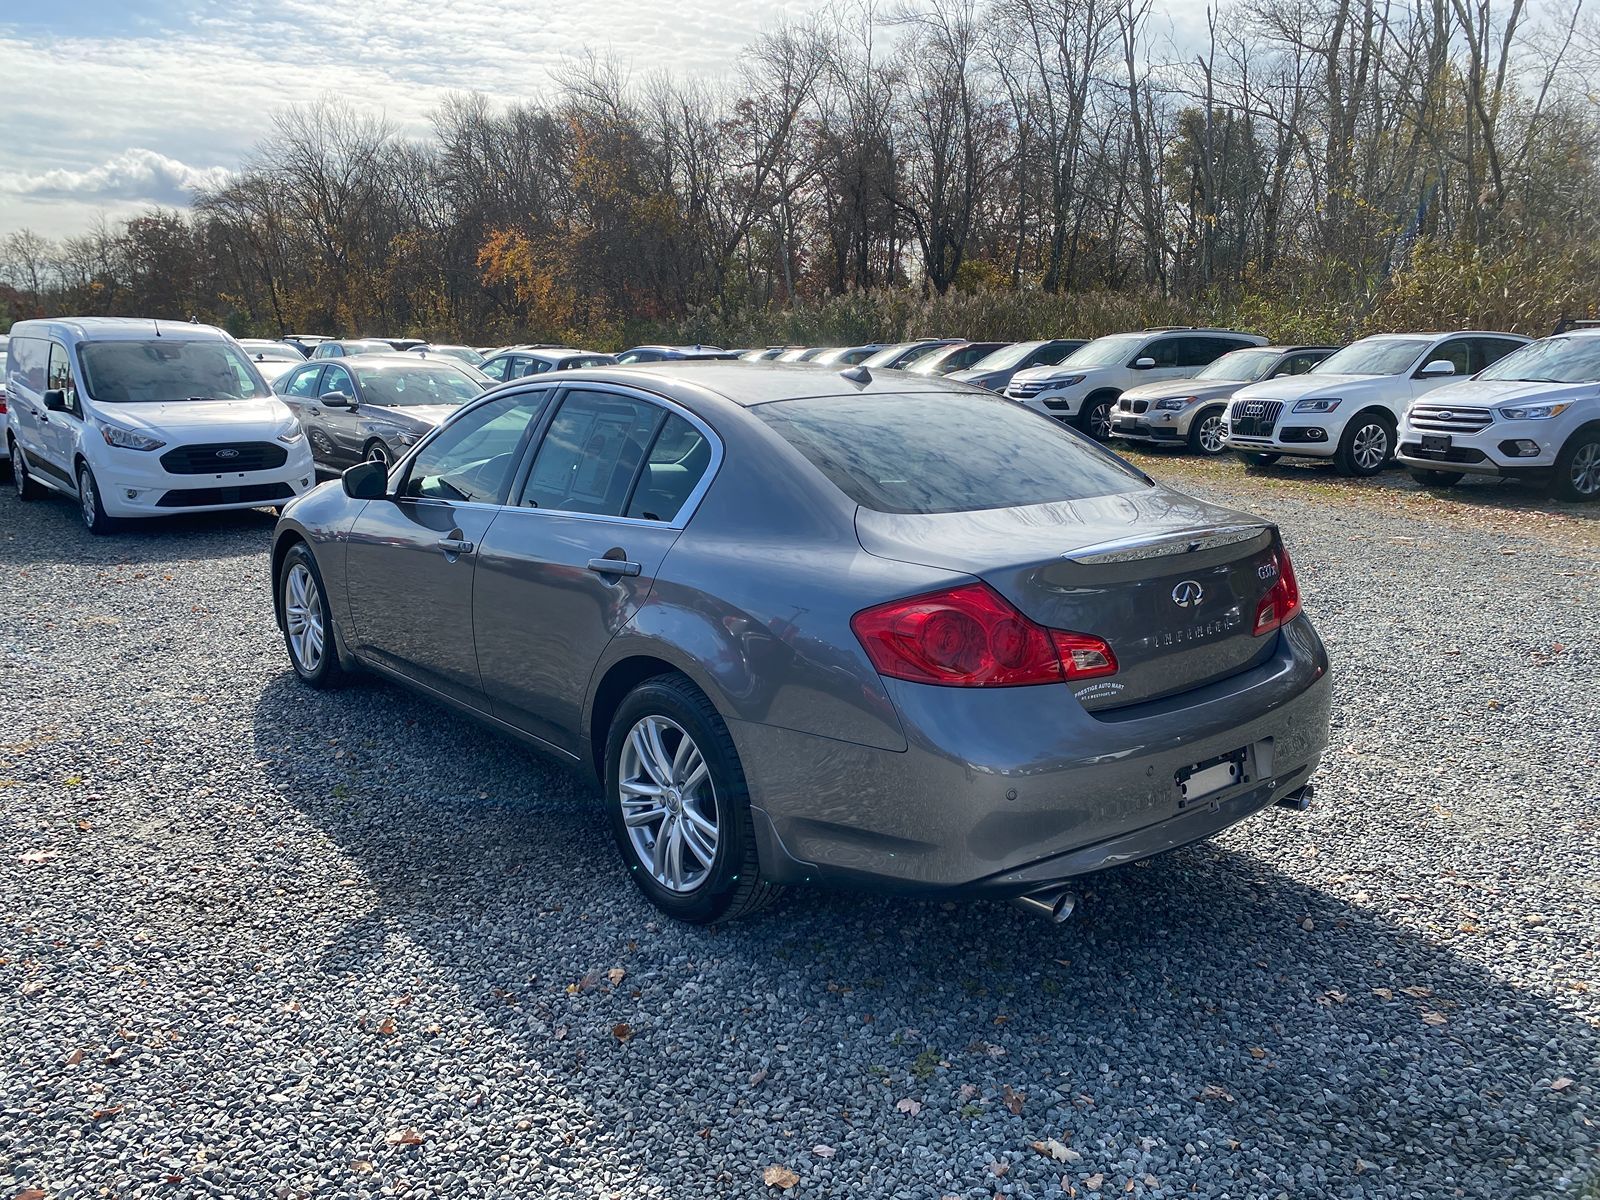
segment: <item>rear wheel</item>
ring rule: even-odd
[[[1570,438],[1557,457],[1550,491],[1559,499],[1576,502],[1592,502],[1600,500],[1600,429],[1586,429]]]
[[[1226,452],[1223,437],[1223,424],[1225,411],[1221,406],[1203,411],[1197,415],[1191,424],[1188,437],[1190,451],[1208,456],[1216,456]]]
[[[1335,459],[1337,468],[1341,474],[1353,477],[1365,477],[1375,475],[1388,465],[1394,449],[1394,432],[1392,423],[1377,413],[1368,412],[1359,414],[1350,421],[1343,433]]]
[[[283,634],[291,662],[298,676],[313,688],[326,689],[341,685],[348,677],[339,660],[333,633],[332,615],[322,580],[313,555],[303,542],[290,548],[283,561],[278,582],[283,616]]]
[[[1109,440],[1112,433],[1111,410],[1116,401],[1116,396],[1104,393],[1089,396],[1085,401],[1077,417],[1078,428],[1097,441],[1103,442]]]
[[[645,681],[626,697],[615,714],[607,739],[606,786],[608,812],[623,861],[642,894],[665,913],[684,922],[706,924],[747,915],[769,904],[780,890],[760,877],[744,772],[726,725],[708,699],[684,677],[669,674]]]
[[[1240,451],[1239,456],[1243,461],[1247,470],[1255,470],[1267,467],[1277,462],[1281,456],[1276,453],[1264,453]]]
[[[29,502],[43,499],[46,489],[31,477],[20,445],[13,439],[10,444],[9,458],[17,497],[20,501]]]
[[[106,514],[96,481],[87,463],[79,463],[77,477],[80,515],[86,529],[94,535],[105,535],[114,532],[118,522]]]
[[[1464,473],[1427,469],[1414,468],[1410,470],[1411,478],[1421,486],[1430,487],[1448,488],[1460,483],[1464,477]]]

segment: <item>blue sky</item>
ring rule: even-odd
[[[495,0],[134,0],[3,0],[0,5],[0,92],[4,95],[0,142],[0,234],[26,226],[53,238],[83,231],[103,213],[115,218],[154,204],[185,205],[193,188],[225,178],[268,131],[272,111],[331,93],[385,116],[405,133],[425,134],[427,113],[450,92],[473,90],[501,99],[536,97],[548,88],[551,68],[587,51],[612,54],[640,74],[658,67],[710,80],[728,73],[733,53],[785,19],[800,21],[820,7],[821,0]],[[1204,11],[1194,0],[1170,0],[1164,6],[1180,24]]]

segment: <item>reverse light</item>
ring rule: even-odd
[[[1320,398],[1318,399],[1304,399],[1296,402],[1291,411],[1297,413],[1330,413],[1335,411],[1341,402],[1339,398]]]
[[[98,426],[104,442],[109,446],[139,451],[152,451],[166,445],[164,441],[149,436],[139,432],[116,425],[102,422]]]
[[[1025,686],[1092,678],[1116,673],[1117,662],[1107,642],[1091,635],[1048,629],[1032,621],[985,583],[975,583],[878,605],[856,614],[850,623],[873,665],[884,676],[920,683],[965,687]]]
[[[1272,551],[1278,575],[1273,586],[1258,604],[1253,631],[1254,636],[1261,636],[1279,628],[1301,611],[1301,600],[1296,577],[1286,549],[1280,544]]]
[[[1539,420],[1550,419],[1561,414],[1571,406],[1565,402],[1508,407],[1497,409],[1498,415],[1507,420]]]

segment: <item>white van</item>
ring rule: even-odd
[[[6,381],[8,424],[5,435],[16,490],[21,500],[37,500],[51,490],[77,499],[85,526],[95,534],[109,532],[121,519],[281,505],[316,483],[311,453],[295,416],[273,392],[238,344],[223,331],[209,326],[134,318],[62,318],[17,322],[11,329]]]

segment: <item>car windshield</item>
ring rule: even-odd
[[[1431,343],[1431,339],[1417,338],[1374,338],[1356,342],[1335,353],[1311,369],[1311,374],[1335,374],[1381,376],[1397,375],[1409,369],[1419,356]]]
[[[161,337],[144,340],[86,342],[79,349],[86,391],[97,403],[165,403],[192,400],[235,400],[270,397],[273,393],[239,348],[223,341]]]
[[[435,346],[431,348],[432,352],[449,357],[473,366],[479,366],[486,361],[486,357],[470,347],[462,346]]]
[[[382,406],[401,407],[435,405],[459,405],[480,395],[485,388],[461,371],[447,364],[431,364],[421,363],[414,366],[354,367],[361,389],[363,402]]]
[[[750,410],[776,430],[852,500],[866,508],[885,513],[926,514],[1024,506],[1130,492],[1149,486],[1144,478],[1110,454],[1057,423],[1001,398],[979,398],[965,392],[802,399],[756,405]]]
[[[1202,368],[1193,378],[1197,380],[1212,380],[1230,382],[1254,382],[1265,378],[1282,357],[1281,352],[1276,350],[1244,349],[1227,353]]]
[[[869,368],[886,368],[908,350],[913,347],[916,343],[900,343],[887,346],[865,359],[863,364]]]
[[[1061,367],[1098,367],[1128,364],[1147,339],[1144,334],[1113,335],[1091,340],[1061,362]]]
[[[1600,382],[1600,336],[1558,337],[1544,339],[1527,345],[1500,359],[1481,372],[1477,378],[1487,380],[1562,383],[1583,383]]]
[[[920,356],[907,369],[913,373],[932,376],[939,373],[940,366],[953,355],[965,349],[962,343],[938,348],[933,352]]]
[[[1015,343],[1001,348],[978,360],[966,369],[977,372],[1009,369],[1018,365],[1031,353],[1047,343],[1041,341]]]

